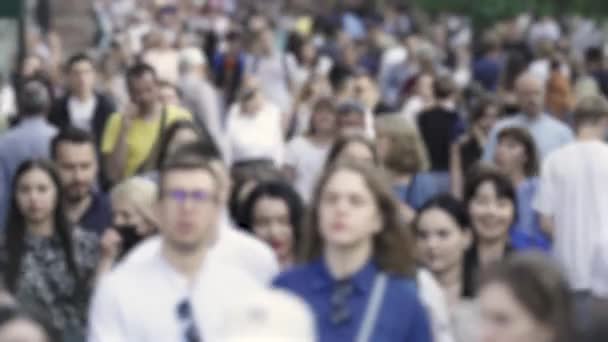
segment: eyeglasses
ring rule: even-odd
[[[189,299],[185,299],[179,303],[177,307],[177,315],[180,322],[183,328],[183,336],[185,342],[202,342],[198,329],[193,318],[191,305]]]
[[[185,203],[188,198],[192,199],[195,203],[204,203],[216,200],[215,199],[215,195],[205,191],[197,191],[175,190],[170,190],[172,191],[167,191],[164,195],[169,198],[176,202],[181,204]]]
[[[332,323],[338,325],[346,322],[350,320],[352,316],[352,313],[348,305],[348,299],[352,296],[353,292],[353,286],[351,280],[345,280],[335,283],[333,291],[330,301],[331,301],[331,319]]]

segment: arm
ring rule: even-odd
[[[546,234],[550,237],[553,237],[554,231],[555,229],[554,218],[551,216],[540,214],[540,222],[541,228],[545,234]]]
[[[464,176],[462,170],[462,162],[460,152],[460,143],[456,143],[451,145],[450,152],[451,157],[450,160],[450,166],[451,190],[452,194],[457,198],[461,199],[463,195],[463,190]]]
[[[107,176],[112,183],[118,183],[125,175],[128,153],[127,136],[133,120],[135,109],[132,105],[128,107],[124,115],[120,118],[111,118],[104,132],[104,138],[102,144],[102,149]]]

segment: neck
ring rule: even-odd
[[[331,132],[316,132],[315,134],[311,135],[311,137],[315,142],[320,143],[331,143],[334,139],[334,133],[333,131]]]
[[[44,237],[48,237],[53,235],[54,229],[54,224],[51,218],[45,220],[40,222],[27,222],[27,229],[29,233],[35,236]]]
[[[458,302],[461,296],[463,285],[463,270],[461,264],[458,265],[435,275],[445,294],[446,294],[449,306],[452,306]]]
[[[89,208],[92,201],[92,197],[90,194],[77,201],[63,201],[66,209],[66,213],[71,223],[75,223],[79,222],[82,217],[88,208]]]
[[[410,173],[404,174],[405,173],[400,174],[396,174],[396,173],[392,175],[394,184],[409,185],[413,177],[413,174],[408,174]]]
[[[593,126],[589,125],[585,125],[580,127],[577,132],[577,136],[578,140],[584,141],[603,140],[603,126],[601,125]]]
[[[519,169],[509,173],[509,178],[510,176],[511,180],[515,187],[519,186],[520,184],[526,180],[526,177],[522,170]]]
[[[77,91],[72,94],[72,96],[73,96],[82,102],[84,102],[90,100],[94,95],[94,93],[95,92],[86,90],[87,91]]]
[[[362,269],[369,260],[372,254],[372,241],[369,241],[353,247],[345,247],[347,248],[326,246],[324,255],[330,272],[336,279],[340,280],[348,278]]]
[[[486,242],[480,241],[478,246],[478,250],[479,264],[483,267],[500,260],[504,257],[507,242],[506,238],[505,238],[494,241]]]
[[[139,114],[141,118],[146,119],[151,119],[155,118],[157,114],[161,112],[161,108],[162,106],[159,101],[154,104],[149,106],[140,107]]]
[[[165,241],[162,248],[162,254],[170,265],[179,273],[186,277],[189,283],[192,284],[200,270],[207,252],[207,248],[204,246],[192,251],[186,252],[186,253],[170,245]]]
[[[542,112],[538,112],[534,113],[525,113],[527,119],[532,121],[536,120],[540,118],[542,114]]]

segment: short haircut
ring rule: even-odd
[[[68,126],[60,131],[51,141],[51,149],[50,151],[51,157],[54,161],[58,156],[58,148],[61,143],[86,144],[91,144],[94,150],[95,148],[95,144],[93,136],[88,132],[82,129],[76,127]]]
[[[127,84],[130,88],[131,83],[134,79],[138,79],[148,74],[152,76],[157,82],[158,80],[156,71],[153,67],[148,64],[144,63],[137,63],[127,69],[126,76]]]
[[[211,164],[215,160],[207,158],[200,153],[199,149],[200,147],[198,143],[190,143],[192,144],[187,144],[178,148],[174,154],[168,157],[166,161],[161,166],[159,173],[159,183],[160,187],[159,196],[162,197],[164,189],[164,180],[168,173],[178,170],[200,170],[208,172],[213,179],[216,185],[216,188],[219,188],[219,175],[217,175]]]
[[[604,96],[600,95],[592,95],[582,98],[578,103],[574,111],[574,121],[577,128],[582,125],[589,124],[595,124],[602,119],[608,117],[608,102]]]
[[[50,90],[41,80],[33,79],[35,80],[30,80],[25,83],[20,93],[19,97],[21,109],[21,113],[26,116],[46,114],[50,109],[52,100],[51,97]]]
[[[457,91],[457,87],[452,77],[447,75],[436,78],[433,82],[433,89],[435,97],[440,100],[444,100],[450,97],[454,93]]]
[[[196,154],[208,159],[216,159],[221,160],[223,159],[222,154],[214,139],[208,131],[205,126],[198,126],[195,122],[187,120],[179,120],[170,124],[163,135],[160,146],[157,169],[160,169],[165,160],[170,157],[168,148],[178,132],[183,129],[190,130],[196,134],[199,138],[197,142],[193,144],[190,144],[191,153]]]
[[[71,71],[75,64],[82,62],[87,62],[92,65],[96,64],[91,56],[84,52],[79,52],[77,53],[72,55],[67,61],[65,65],[65,69],[67,72]]]

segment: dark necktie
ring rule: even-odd
[[[182,327],[183,331],[183,342],[203,342],[199,331],[193,316],[192,309],[189,299],[184,299],[178,304],[177,309],[177,315]]]

